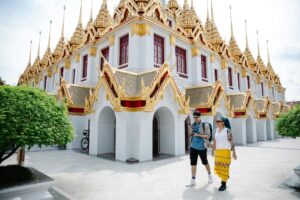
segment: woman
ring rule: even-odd
[[[215,169],[214,167],[215,172],[221,179],[221,185],[218,191],[222,191],[226,190],[226,183],[229,177],[229,169],[231,161],[231,151],[233,152],[232,156],[235,160],[237,159],[233,142],[233,137],[230,129],[225,127],[225,124],[226,118],[222,117],[218,117],[216,121],[217,127],[216,131],[215,131],[213,144],[212,155],[214,156],[215,153]]]

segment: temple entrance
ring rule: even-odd
[[[166,158],[171,157],[176,154],[175,153],[175,121],[174,117],[172,113],[169,109],[165,107],[160,107],[155,113],[153,118],[152,143],[152,150],[153,158],[154,160]]]
[[[246,135],[247,143],[252,143],[254,142],[253,127],[253,123],[251,118],[249,117],[246,121]]]
[[[104,158],[112,160],[115,160],[116,139],[116,119],[114,111],[110,108],[109,107],[105,107],[100,113],[98,124],[99,124],[98,129],[98,152],[97,150],[98,157]]]
[[[159,130],[158,119],[156,115],[155,115],[153,119],[153,157],[157,157],[160,151],[159,146],[160,148],[159,141]]]
[[[189,135],[191,132],[191,121],[189,116],[188,116],[185,121],[185,151],[187,152],[189,151],[190,143],[190,139]]]

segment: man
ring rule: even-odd
[[[197,166],[198,154],[200,158],[202,163],[205,167],[207,171],[208,175],[208,183],[212,183],[213,181],[212,174],[211,176],[210,166],[207,159],[207,152],[206,141],[204,140],[208,140],[211,133],[210,132],[209,124],[205,123],[203,131],[203,126],[201,120],[201,113],[197,111],[196,110],[193,114],[194,121],[192,125],[192,131],[191,136],[192,136],[191,140],[190,153],[191,173],[192,177],[191,182],[187,185],[185,186],[190,187],[196,185],[196,174]]]

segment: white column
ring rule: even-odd
[[[232,132],[234,140],[234,143],[242,145],[246,145],[247,144],[246,127],[246,119],[240,118],[234,118],[231,120]]]

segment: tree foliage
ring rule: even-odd
[[[276,128],[280,135],[285,136],[297,137],[300,136],[300,105],[297,106],[292,109],[287,113],[280,115],[280,116],[276,121]]]
[[[46,94],[44,91],[24,86],[1,86],[0,91],[0,164],[11,155],[20,147],[25,145],[30,148],[34,145],[62,145],[70,142],[73,138],[73,128],[67,113],[66,107],[63,105],[59,105],[55,98]]]

